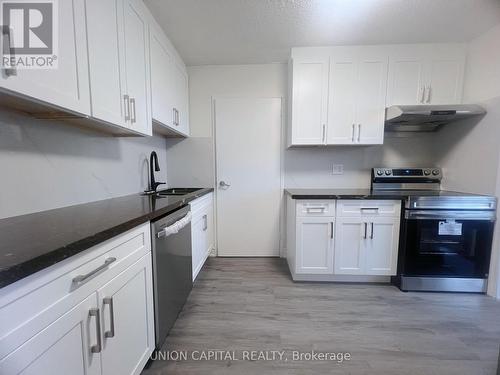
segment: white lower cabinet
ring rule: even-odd
[[[343,217],[337,219],[336,226],[335,261],[335,274],[352,275],[383,275],[390,276],[396,274],[398,244],[399,234],[399,218],[383,217]]]
[[[101,309],[102,351],[102,374],[139,374],[142,370],[154,348],[153,300],[152,285],[152,269],[151,256],[147,255],[137,262],[97,291],[99,305]]]
[[[72,374],[77,375],[96,375],[101,374],[100,360],[101,354],[91,352],[92,344],[97,343],[97,324],[98,314],[96,293],[94,293],[82,301],[25,343],[19,348],[0,361],[0,374],[29,374],[37,375],[41,374],[62,375]],[[90,312],[96,314],[91,317]]]
[[[214,238],[214,216],[213,193],[210,193],[195,200],[190,203],[192,216],[191,226],[192,248],[192,277],[194,281],[201,270],[205,262],[211,251],[215,247]]]
[[[328,274],[333,272],[334,226],[334,217],[298,217],[296,222],[297,230],[297,256],[296,273]]]
[[[347,200],[331,201],[310,200],[306,201],[287,198],[287,257],[292,277],[296,280],[327,281],[371,281],[368,277],[379,276],[391,276],[396,274],[399,236],[401,205],[400,201],[380,200]],[[362,277],[358,279],[340,278],[339,277]]]
[[[334,258],[335,265],[334,270],[336,274],[344,274],[359,275],[364,273],[363,244],[363,232],[364,224],[359,218],[339,218],[336,223],[335,257]]]
[[[76,374],[89,375],[140,374],[154,348],[154,327],[151,247],[149,223],[129,231],[89,250],[83,255],[62,262],[51,269],[41,271],[25,280],[21,280],[0,290],[0,375],[24,374],[44,374],[59,375]]]

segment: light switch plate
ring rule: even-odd
[[[343,164],[333,164],[332,173],[334,175],[342,175],[344,172],[344,168]]]

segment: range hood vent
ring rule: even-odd
[[[473,117],[478,117],[486,114],[486,110],[478,105],[470,104],[472,105],[403,105],[393,106],[386,108],[385,131],[392,132],[430,132],[438,130],[441,126],[447,124],[460,120]]]

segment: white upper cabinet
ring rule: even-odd
[[[189,117],[188,110],[189,112],[188,93],[188,76],[184,65],[177,62],[172,65],[172,72],[174,84],[172,94],[173,111],[174,115],[174,128],[181,133],[185,135],[189,135]]]
[[[388,58],[386,54],[361,54],[358,61],[358,79],[357,83],[356,110],[357,135],[354,141],[360,144],[382,144],[384,136],[385,104],[386,98],[388,63]]]
[[[123,0],[123,18],[118,16],[119,22],[119,32],[120,40],[123,46],[125,64],[126,104],[125,115],[131,129],[146,135],[152,135],[151,103],[149,55],[149,35],[148,30],[149,14],[142,1],[136,0]]]
[[[439,45],[412,45],[396,46],[390,58],[387,106],[398,105],[443,104],[460,104],[462,100],[463,82],[466,53],[466,47],[462,44],[441,44]]]
[[[461,44],[416,44],[410,45],[351,46],[293,48],[292,53],[290,83],[292,87],[291,114],[291,127],[289,131],[289,146],[318,145],[370,145],[383,143],[384,133],[385,108],[392,105],[441,104],[461,104],[465,58],[465,46]]]
[[[355,142],[355,127],[356,95],[357,91],[356,84],[358,76],[358,64],[355,56],[335,56],[331,59],[330,68],[330,83],[328,123],[327,138],[327,144],[351,144]]]
[[[425,71],[425,65],[423,59],[419,57],[403,56],[394,55],[390,58],[389,69],[389,75],[387,97],[387,102],[388,106],[402,104],[423,104],[425,97],[425,81],[424,77]]]
[[[152,116],[154,123],[154,130],[160,133],[173,136],[189,136],[188,93],[188,76],[184,63],[180,61],[170,42],[156,22],[151,19],[150,32],[151,85],[152,103]]]
[[[327,136],[327,144],[331,145],[340,144],[383,144],[383,139],[388,60],[387,54],[354,48],[345,48],[334,49],[331,60]]]
[[[58,52],[57,56],[58,64],[57,69],[16,69],[14,76],[4,69],[1,73],[0,78],[0,89],[5,92],[12,93],[54,106],[59,107],[78,114],[90,115],[90,98],[87,51],[87,42],[85,22],[85,7],[84,0],[76,0],[72,1],[57,1],[58,9],[58,36],[57,34]]]
[[[152,117],[154,121],[164,126],[173,127],[174,117],[173,119],[172,90],[174,83],[172,72],[173,57],[163,32],[157,24],[153,21],[150,27],[150,48],[151,70],[152,111]]]
[[[125,62],[118,43],[118,0],[86,0],[87,24],[90,82],[91,92],[92,116],[97,119],[121,126],[127,127],[129,122],[126,118],[125,110],[128,104],[125,89]]]
[[[292,57],[292,118],[291,141],[290,145],[314,145],[325,144],[326,140],[326,133],[328,98],[329,56],[320,56],[303,57],[303,56]]]

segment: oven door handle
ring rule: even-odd
[[[412,220],[445,220],[449,219],[462,220],[477,220],[496,221],[496,211],[491,210],[477,211],[467,211],[459,210],[461,211],[441,210],[405,210],[405,219]]]

